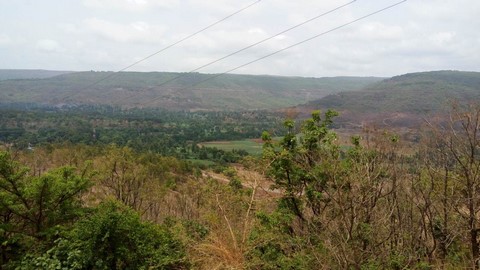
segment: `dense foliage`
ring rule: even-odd
[[[183,183],[193,172],[193,168],[187,163],[153,154],[139,154],[127,148],[110,147],[106,148],[81,146],[76,147],[70,146],[65,148],[45,149],[39,148],[21,155],[22,164],[8,152],[0,152],[0,211],[1,269],[184,269],[189,265],[183,245],[166,227],[141,220],[139,213],[152,220],[156,220],[166,189],[174,190],[177,184]]]
[[[82,219],[75,224],[72,229],[66,232],[54,242],[54,246],[39,256],[27,255],[20,264],[19,269],[185,269],[189,267],[182,244],[164,227],[141,221],[138,214],[116,202],[106,202],[98,207],[94,213]]]
[[[0,235],[1,269],[305,269],[478,269],[480,265],[479,219],[480,205],[480,163],[478,150],[480,143],[480,106],[454,107],[449,119],[429,122],[417,144],[406,144],[396,135],[388,131],[365,130],[363,134],[352,137],[350,144],[341,143],[338,135],[330,128],[337,114],[333,111],[314,111],[310,118],[299,124],[289,119],[284,122],[285,136],[275,139],[267,132],[263,132],[264,148],[262,157],[247,157],[233,167],[211,170],[201,169],[190,162],[131,147],[97,143],[43,144],[32,149],[0,151]]]
[[[17,148],[24,148],[55,143],[67,143],[94,145],[103,145],[114,144],[120,146],[127,146],[139,151],[152,152],[187,159],[200,159],[224,162],[235,162],[248,153],[237,149],[233,151],[225,151],[217,149],[199,147],[198,143],[206,141],[233,140],[252,138],[259,138],[262,131],[279,132],[278,121],[280,117],[276,114],[262,111],[242,112],[172,112],[160,110],[139,109],[123,110],[119,108],[100,106],[85,106],[69,108],[38,107],[29,109],[12,107],[0,109],[0,141],[12,144]]]

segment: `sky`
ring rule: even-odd
[[[188,72],[222,57],[347,3],[352,0],[126,0],[0,0],[0,69],[25,69],[118,71],[257,1],[254,5],[238,14],[132,67],[126,71],[155,71]],[[453,70],[480,71],[480,0],[409,0],[393,8],[336,30],[329,31],[399,1],[383,0],[357,0],[347,6],[261,44],[197,71],[204,73],[222,73],[317,35],[319,37],[234,71],[232,73],[314,77],[337,76],[376,76],[387,77],[414,72],[437,70]]]

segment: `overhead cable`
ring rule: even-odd
[[[325,35],[329,33],[333,32],[367,18],[377,14],[393,8],[407,1],[408,0],[403,0],[391,5],[385,7],[363,16],[333,28],[324,32],[318,34],[309,38],[296,43],[282,49],[278,50],[256,59],[226,71],[209,77],[194,84],[184,88],[180,89],[180,91],[189,89],[201,84],[205,82],[219,77],[232,72],[241,68],[252,64],[272,56],[290,49]],[[162,97],[158,97],[151,100],[143,104],[144,105],[154,102]]]
[[[156,86],[156,87],[160,87],[188,75],[190,73],[198,71],[213,64],[217,63],[221,61],[237,54],[251,48],[263,43],[297,28],[331,13],[332,13],[340,9],[350,5],[358,0],[354,0],[350,2],[323,13],[309,19],[287,29],[252,44],[233,52],[222,57],[205,64],[187,72],[170,79]]]
[[[199,30],[173,43],[147,56],[127,66],[100,79],[88,85],[77,92],[77,93],[83,90],[87,89],[115,76],[119,73],[128,69],[136,65],[173,47],[199,34],[220,23],[225,21],[230,18],[248,9],[262,1],[263,0],[258,0],[244,7],[225,17]]]

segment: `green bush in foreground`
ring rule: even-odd
[[[27,256],[23,261],[18,269],[185,269],[189,267],[183,247],[165,228],[149,223],[142,222],[138,214],[132,210],[116,202],[106,202],[99,206],[94,214],[76,223],[73,229],[55,242],[55,246],[39,257]]]

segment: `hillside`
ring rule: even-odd
[[[15,103],[34,103],[54,105],[75,104],[96,104],[117,105],[125,107],[159,107],[167,109],[184,110],[206,110],[269,109],[293,106],[323,97],[329,94],[345,91],[355,91],[380,80],[380,78],[347,77],[317,78],[240,75],[224,75],[192,87],[192,86],[212,76],[208,74],[192,73],[138,72],[123,72],[115,74],[108,72],[77,72],[44,79],[16,80],[0,81],[0,99],[2,104]],[[184,76],[161,87],[161,84],[180,75]],[[97,84],[90,86],[108,76],[112,76]]]
[[[3,80],[27,79],[37,79],[48,78],[64,74],[71,73],[70,71],[62,71],[40,70],[34,70],[14,69],[0,69],[0,81]]]
[[[314,108],[333,109],[340,111],[350,121],[365,119],[378,118],[383,121],[386,117],[397,118],[397,122],[412,120],[421,116],[431,115],[446,112],[452,101],[467,102],[480,99],[480,72],[445,71],[434,71],[430,72],[412,73],[394,77],[380,81],[359,91],[336,93],[298,107],[304,110],[310,110]]]

